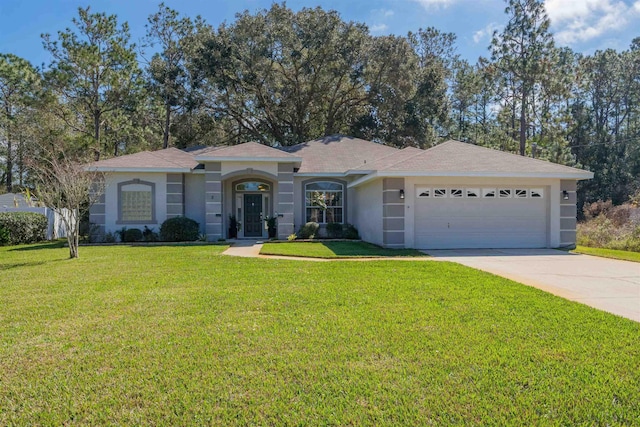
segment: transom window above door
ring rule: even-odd
[[[343,185],[339,183],[327,181],[317,181],[305,185],[305,210],[306,222],[316,222],[321,224],[332,223],[344,223],[343,212],[344,205],[343,196]]]
[[[270,191],[270,184],[264,182],[256,181],[247,181],[249,182],[244,182],[236,184],[236,191],[241,192],[263,192]]]

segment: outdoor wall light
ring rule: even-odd
[[[563,196],[563,200],[569,200],[569,195],[568,191],[564,190],[563,190],[562,194]]]
[[[400,199],[404,199],[405,197],[405,193],[403,189],[400,189],[399,191],[399,195]]]

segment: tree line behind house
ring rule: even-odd
[[[70,28],[42,36],[44,46],[52,61],[41,70],[16,55],[0,53],[0,172],[4,188],[32,186],[29,170],[49,158],[61,155],[79,159],[100,159],[170,146],[184,147],[253,141],[284,146],[326,135],[343,133],[396,146],[429,147],[450,138],[592,170],[596,178],[580,184],[579,205],[612,198],[614,204],[624,203],[640,186],[640,37],[624,52],[610,49],[585,55],[555,45],[542,1],[507,0],[505,29],[494,34],[491,45],[474,64],[456,54],[456,35],[433,28],[419,29],[404,36],[374,36],[363,23],[344,21],[337,12],[308,7],[297,12],[280,3],[265,11],[239,13],[234,21],[213,27],[200,17],[188,17],[162,4],[149,16],[144,39],[134,44],[127,24],[116,17],[81,7]]]

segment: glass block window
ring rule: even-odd
[[[478,198],[480,195],[480,190],[476,188],[467,188],[466,191],[466,197],[469,198]]]
[[[339,183],[326,181],[309,183],[305,185],[305,204],[306,222],[316,222],[321,224],[332,223],[334,222],[339,223],[344,223],[343,212],[344,208],[343,191],[343,185]]]
[[[539,188],[535,188],[537,189],[531,189],[530,192],[530,197],[533,198],[542,198],[543,196],[543,189]]]
[[[499,197],[502,198],[511,198],[512,196],[512,189],[499,189]]]
[[[447,190],[442,188],[436,188],[433,193],[433,197],[438,198],[446,198],[447,196]]]
[[[525,189],[515,189],[514,192],[514,197],[517,198],[527,198],[527,190]]]
[[[119,184],[119,199],[120,205],[119,222],[124,223],[150,223],[155,221],[154,214],[154,184],[136,180]]]
[[[497,190],[493,189],[486,188],[482,190],[482,194],[483,198],[495,198],[496,196],[496,191]]]
[[[452,198],[462,198],[463,196],[463,191],[462,189],[458,189],[454,188],[450,190],[450,194]]]
[[[431,197],[431,189],[429,188],[417,188],[416,193],[417,197],[420,198],[427,198]]]

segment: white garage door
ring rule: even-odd
[[[417,186],[414,213],[415,247],[422,249],[487,248],[538,248],[547,247],[548,211],[548,196],[546,188],[510,187],[489,187]]]

